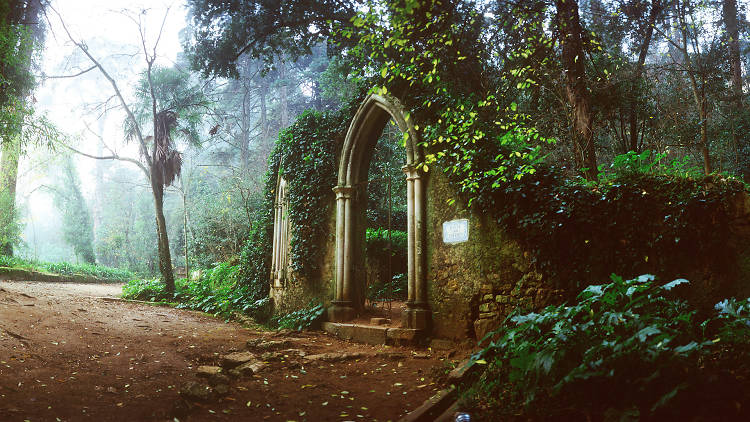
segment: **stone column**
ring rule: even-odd
[[[407,267],[408,297],[407,304],[413,304],[415,300],[415,252],[415,239],[414,198],[414,167],[408,165],[401,168],[406,175],[407,185]]]
[[[279,248],[280,244],[279,240],[279,236],[281,228],[281,222],[279,217],[280,205],[277,199],[274,204],[274,226],[272,252],[271,280],[273,287],[278,287],[278,272]]]
[[[349,321],[354,318],[356,313],[351,297],[352,289],[351,261],[353,258],[352,253],[353,209],[353,197],[356,190],[351,186],[338,186],[333,189],[336,194],[337,207],[336,228],[336,296],[328,310],[328,321],[339,322]]]
[[[430,315],[425,274],[425,268],[424,245],[425,241],[424,226],[425,199],[424,194],[424,175],[422,171],[414,166],[408,165],[402,169],[407,176],[407,204],[408,256],[408,292],[407,311],[403,315],[403,325],[408,328],[419,329],[428,329],[430,325]]]
[[[415,170],[414,175],[414,229],[415,245],[414,250],[415,260],[415,294],[414,298],[415,306],[419,308],[426,308],[428,303],[425,274],[424,239],[424,208],[423,175],[420,170]]]

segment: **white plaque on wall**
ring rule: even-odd
[[[458,219],[456,220],[447,221],[443,223],[443,239],[444,243],[451,244],[460,243],[468,241],[469,235],[469,228],[468,219]]]

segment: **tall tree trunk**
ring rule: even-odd
[[[592,124],[593,120],[584,63],[585,57],[583,49],[582,35],[577,0],[556,0],[558,27],[562,48],[562,61],[566,76],[566,90],[569,103],[573,111],[573,143],[576,165],[579,170],[584,169],[584,176],[590,180],[595,180],[597,176],[597,166]]]
[[[631,90],[631,100],[629,106],[629,129],[630,141],[629,148],[631,151],[640,152],[640,146],[638,134],[638,120],[637,113],[638,99],[636,94],[637,90],[636,87],[641,80],[646,58],[648,53],[655,23],[658,16],[661,12],[662,8],[661,4],[659,0],[653,0],[651,6],[651,8],[643,41],[640,47],[639,55],[634,72]]]
[[[187,193],[186,188],[184,182],[182,184],[183,215],[183,225],[184,247],[185,268],[186,278],[187,281],[190,281],[190,267],[189,260],[188,227],[188,219],[187,198],[186,200]]]
[[[260,145],[258,149],[260,152],[257,158],[263,163],[265,163],[272,147],[273,143],[271,136],[271,128],[268,116],[268,83],[265,77],[263,78],[259,87],[260,100],[260,122],[261,132]]]
[[[735,164],[739,169],[746,181],[750,181],[750,146],[747,141],[746,137],[740,139],[738,124],[737,114],[742,115],[744,110],[742,84],[741,58],[740,53],[738,19],[737,4],[736,0],[723,0],[723,18],[728,38],[730,72],[730,76],[732,91],[732,102],[735,109],[731,121],[731,126],[733,143],[733,147],[735,154]]]
[[[280,115],[280,130],[282,130],[289,125],[289,103],[288,74],[286,65],[284,61],[282,60],[279,65],[279,69],[281,82],[280,97],[281,106]]]
[[[249,167],[250,129],[249,115],[248,104],[249,90],[247,86],[243,84],[242,114],[241,117],[241,135],[240,145],[241,165],[242,171],[247,171]]]
[[[16,212],[15,205],[17,182],[18,164],[20,153],[20,144],[18,139],[5,139],[2,143],[2,155],[0,159],[0,199],[6,204],[3,210],[4,218],[9,220],[4,223],[11,224]],[[13,246],[11,241],[0,243],[0,255],[13,256]]]
[[[250,109],[249,102],[252,88],[251,83],[252,74],[251,73],[251,58],[246,55],[242,57],[239,65],[240,77],[237,82],[242,93],[242,107],[240,119],[240,153],[241,167],[244,173],[249,169],[250,153],[250,133],[251,129],[250,118]]]
[[[158,241],[157,243],[158,247],[159,265],[160,271],[164,280],[166,291],[171,293],[175,292],[175,283],[173,271],[167,231],[163,208],[164,187],[159,181],[153,181],[153,175],[151,184],[153,193],[155,208]]]
[[[686,71],[689,80],[694,102],[697,110],[700,122],[700,141],[699,146],[704,162],[704,170],[705,174],[710,174],[712,170],[708,141],[707,130],[708,120],[707,97],[706,99],[704,72],[701,71],[700,62],[692,62],[688,48],[688,33],[689,29],[685,5],[677,3],[677,14],[679,25],[680,35],[680,44],[678,45],[672,41],[671,43],[680,50],[682,58],[682,64]],[[700,84],[697,78],[700,77]]]
[[[2,212],[12,219],[16,211],[15,202],[17,186],[18,167],[21,151],[22,122],[20,121],[3,130],[4,139],[0,139],[2,146],[2,156],[0,160],[0,195],[5,196],[6,208]],[[23,58],[21,66],[25,68],[23,72],[30,73],[33,60],[33,52],[37,43],[43,39],[43,26],[39,24],[39,16],[42,10],[41,2],[34,0],[11,4],[9,13],[6,18],[9,24],[26,26],[32,34],[30,38],[22,41],[16,52]],[[0,243],[0,254],[13,256],[13,246],[11,242]],[[19,92],[21,101],[25,101],[34,87],[30,85]]]

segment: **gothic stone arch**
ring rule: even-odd
[[[338,184],[334,189],[336,196],[336,286],[335,299],[328,311],[329,321],[340,322],[352,320],[364,302],[364,281],[358,269],[363,267],[366,197],[368,171],[374,147],[386,124],[392,118],[406,137],[406,164],[403,168],[407,181],[408,280],[408,293],[407,310],[404,316],[405,328],[426,329],[430,323],[430,314],[427,296],[425,257],[425,194],[426,174],[416,166],[423,159],[414,125],[398,100],[392,96],[370,94],[356,112],[346,135],[339,162]]]

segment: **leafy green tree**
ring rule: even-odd
[[[1,229],[5,234],[0,235],[0,254],[13,255],[13,244],[17,241],[19,228],[17,221],[15,203],[18,166],[21,153],[22,131],[25,118],[32,112],[27,98],[35,85],[32,69],[36,52],[42,40],[44,31],[39,19],[43,7],[39,1],[28,0],[12,2],[0,2],[0,185],[0,214],[4,214],[6,227]]]
[[[155,67],[159,37],[151,50],[146,45],[145,30],[140,19],[132,19],[137,23],[146,67],[136,88],[136,99],[134,104],[130,104],[123,95],[117,82],[83,42],[75,39],[68,30],[61,17],[60,21],[69,40],[82,52],[109,83],[127,116],[124,126],[128,138],[135,141],[140,153],[140,159],[123,157],[115,153],[109,156],[94,156],[76,151],[91,158],[127,161],[139,167],[149,181],[154,203],[157,230],[159,266],[167,292],[175,292],[175,286],[170,247],[164,210],[164,191],[181,172],[182,158],[174,143],[180,138],[192,142],[197,142],[197,133],[200,113],[208,104],[200,85],[191,81],[188,75],[177,70]],[[152,127],[151,134],[147,136],[148,126]]]
[[[253,58],[260,58],[271,64],[275,57],[290,56],[293,61],[299,57],[310,53],[314,46],[331,39],[337,31],[337,24],[347,25],[355,13],[357,1],[341,0],[293,0],[280,3],[275,0],[234,0],[230,1],[208,0],[189,0],[188,4],[195,32],[187,47],[194,67],[203,71],[206,75],[211,74],[219,76],[238,76],[238,60],[244,53]]]
[[[95,264],[93,222],[88,207],[80,189],[80,181],[75,167],[70,157],[66,155],[60,167],[61,177],[58,181],[57,185],[51,188],[55,201],[55,205],[61,213],[63,226],[62,231],[64,241],[73,248],[75,255],[85,262],[91,264]]]

